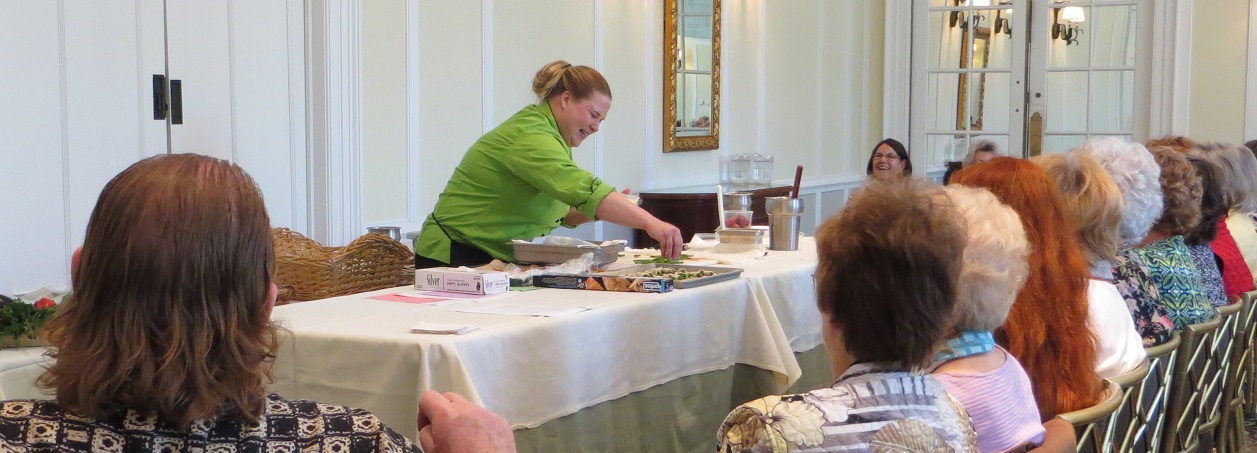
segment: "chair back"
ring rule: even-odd
[[[1181,340],[1180,334],[1174,333],[1168,340],[1160,344],[1145,348],[1146,356],[1147,372],[1139,383],[1128,390],[1132,394],[1124,401],[1128,406],[1129,417],[1117,421],[1117,431],[1114,441],[1116,451],[1131,452],[1160,452],[1170,392],[1174,377],[1176,360]],[[1115,381],[1122,380],[1126,375],[1114,378]]]
[[[1164,426],[1162,452],[1194,452],[1200,449],[1200,436],[1206,404],[1218,370],[1218,365],[1214,360],[1213,349],[1215,345],[1214,337],[1222,324],[1222,319],[1217,316],[1210,320],[1202,323],[1188,325],[1182,331],[1182,337],[1175,366],[1175,381],[1171,385],[1169,410]]]
[[[1228,380],[1224,390],[1221,421],[1215,432],[1215,437],[1219,451],[1241,451],[1245,445],[1244,417],[1245,413],[1244,405],[1246,401],[1251,402],[1246,391],[1251,386],[1252,359],[1251,354],[1255,313],[1251,293],[1245,293],[1240,299],[1234,336],[1231,343]]]
[[[1057,415],[1074,425],[1077,439],[1077,452],[1099,452],[1110,451],[1107,437],[1112,425],[1111,418],[1121,407],[1124,393],[1120,385],[1112,381],[1105,380],[1104,397],[1095,406]]]
[[[410,284],[414,282],[413,253],[403,244],[382,234],[370,233],[356,239],[343,247],[328,247],[286,228],[275,228],[273,232],[275,241],[276,263],[275,282],[283,295],[290,297],[292,301],[304,301],[321,299]]]

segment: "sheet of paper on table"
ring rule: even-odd
[[[480,326],[459,324],[451,324],[423,321],[412,326],[410,332],[420,334],[445,334],[460,335],[474,331],[479,329]]]

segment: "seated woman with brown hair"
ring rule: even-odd
[[[100,451],[418,451],[415,446],[364,410],[287,399],[265,392],[265,382],[277,345],[276,328],[269,319],[276,295],[272,233],[260,192],[252,179],[234,164],[200,155],[175,154],[150,157],[129,167],[105,186],[90,218],[83,247],[75,254],[72,276],[73,291],[43,332],[50,356],[56,359],[40,379],[40,385],[55,391],[56,401],[17,400],[0,403],[0,450],[77,452]]]
[[[1148,267],[1160,294],[1162,302],[1177,329],[1212,319],[1216,313],[1204,292],[1202,280],[1185,242],[1183,235],[1198,224],[1200,216],[1200,202],[1203,190],[1197,172],[1185,155],[1168,146],[1150,146],[1149,150],[1161,168],[1160,179],[1164,205],[1161,215],[1148,234],[1134,251]]]
[[[995,332],[996,340],[1017,358],[1030,376],[1041,419],[1047,421],[1059,414],[1092,406],[1100,399],[1101,381],[1096,374],[1096,339],[1088,324],[1088,268],[1073,233],[1073,226],[1065,215],[1061,194],[1056,185],[1043,170],[1029,161],[1007,157],[998,157],[986,163],[963,169],[953,176],[951,183],[985,188],[1018,213],[1031,245],[1028,277],[1004,325]]]
[[[976,447],[973,429],[966,413],[932,376],[918,371],[933,359],[933,346],[942,339],[955,307],[956,283],[966,239],[963,222],[939,187],[922,181],[908,179],[885,184],[871,184],[854,195],[840,214],[827,220],[817,231],[817,303],[822,313],[826,345],[837,381],[830,387],[794,395],[771,396],[743,404],[730,413],[718,431],[718,452],[760,451],[778,453],[790,451],[867,451],[875,444],[908,452],[912,446],[928,451],[971,451]],[[918,441],[910,446],[902,443],[911,438]]]
[[[1067,152],[1036,156],[1030,160],[1042,168],[1053,178],[1061,192],[1066,215],[1074,225],[1075,234],[1090,268],[1087,293],[1088,299],[1089,325],[1097,340],[1096,374],[1103,379],[1119,376],[1137,368],[1146,359],[1142,338],[1138,332],[1122,295],[1114,284],[1112,265],[1118,248],[1120,221],[1124,210],[1122,195],[1117,185],[1086,152]]]
[[[1184,241],[1200,275],[1206,297],[1214,307],[1224,306],[1230,303],[1226,292],[1218,259],[1212,249],[1211,244],[1218,236],[1218,225],[1230,209],[1229,202],[1225,197],[1219,168],[1208,161],[1192,154],[1188,158],[1201,182],[1202,193],[1200,201],[1200,219],[1197,224],[1184,234]]]

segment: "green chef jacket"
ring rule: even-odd
[[[414,243],[416,254],[449,263],[451,239],[478,247],[498,259],[513,261],[513,250],[509,242],[514,239],[527,240],[547,234],[560,225],[572,206],[592,219],[603,198],[616,189],[576,165],[572,158],[572,151],[560,135],[556,121],[548,103],[527,106],[474,143],[457,167]]]

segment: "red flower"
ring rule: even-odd
[[[40,309],[46,309],[51,308],[55,306],[55,302],[51,299],[45,297],[40,299],[33,304],[35,308]]]

